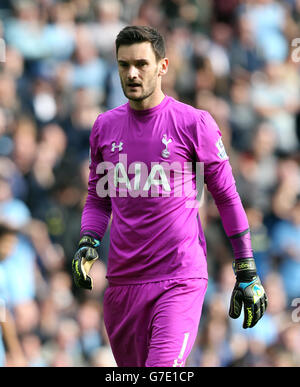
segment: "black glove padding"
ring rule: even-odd
[[[98,253],[96,249],[100,244],[98,240],[90,236],[83,236],[79,243],[79,248],[75,254],[72,263],[72,270],[74,282],[77,287],[92,290],[93,286],[92,278],[88,275],[94,262],[99,258]]]
[[[253,258],[242,258],[240,259],[236,259],[234,263],[234,269],[236,276],[236,283],[232,293],[230,304],[229,316],[235,319],[240,316],[242,307],[244,303],[244,316],[243,329],[254,327],[263,315],[267,307],[267,297],[258,275],[257,276],[255,262]]]

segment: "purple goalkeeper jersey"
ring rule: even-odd
[[[211,193],[219,210],[226,234],[234,237],[233,247],[236,258],[252,256],[250,237],[246,215],[237,192],[230,164],[221,140],[221,132],[210,114],[177,101],[166,95],[160,104],[150,109],[139,111],[132,109],[128,103],[99,115],[93,127],[90,138],[90,169],[88,193],[82,216],[81,235],[88,234],[102,239],[112,214],[107,275],[109,282],[115,284],[133,284],[180,278],[207,278],[206,246],[205,239],[198,214],[197,197],[197,180],[201,181],[201,171],[208,189]]]

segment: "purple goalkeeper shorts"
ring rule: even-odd
[[[104,320],[111,346],[118,367],[169,367],[184,366],[196,338],[201,315],[202,307],[207,287],[207,279],[199,278],[200,279],[169,280],[142,284],[117,286],[111,285],[106,289],[104,297]]]

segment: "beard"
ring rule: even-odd
[[[142,92],[141,95],[135,97],[135,96],[128,95],[128,93],[126,93],[126,89],[124,87],[123,90],[124,94],[129,100],[134,101],[142,101],[146,99],[151,96],[154,92],[155,91],[155,87],[152,87],[152,88]]]

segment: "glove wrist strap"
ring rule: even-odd
[[[250,281],[257,275],[256,266],[254,258],[250,257],[252,258],[240,258],[235,260],[233,264],[233,268],[237,278],[237,280],[242,281]]]
[[[90,247],[96,248],[100,246],[100,241],[88,235],[86,235],[82,237],[79,242],[79,247],[89,246]]]

